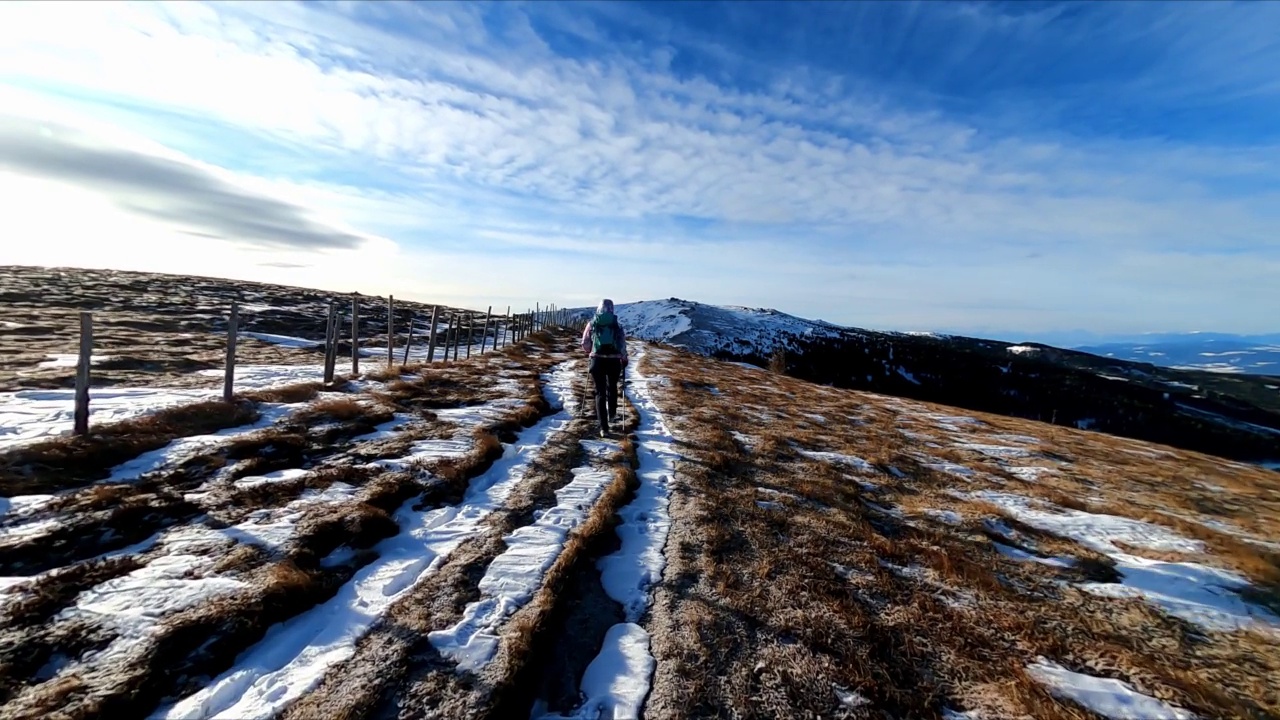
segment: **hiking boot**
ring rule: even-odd
[[[603,439],[609,437],[610,434],[608,429],[601,428],[599,431],[599,437]]]

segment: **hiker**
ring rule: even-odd
[[[609,436],[611,425],[616,423],[618,384],[624,368],[628,362],[624,333],[615,314],[613,300],[603,298],[594,316],[584,329],[581,341],[582,350],[589,353],[588,369],[593,380],[595,406],[599,427],[599,435],[603,438]]]

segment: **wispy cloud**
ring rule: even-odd
[[[314,248],[357,246],[365,233],[394,239],[405,262],[424,269],[506,253],[527,268],[547,268],[546,293],[557,266],[642,295],[674,294],[790,309],[842,322],[919,327],[984,323],[995,313],[1014,325],[1117,324],[1113,313],[1126,311],[1153,328],[1182,322],[1165,287],[1174,286],[1220,325],[1262,326],[1280,314],[1280,297],[1234,313],[1257,270],[1280,268],[1273,229],[1280,218],[1280,151],[1274,131],[1241,135],[1260,106],[1280,109],[1272,68],[1280,65],[1278,44],[1262,30],[1273,8],[1186,4],[1008,5],[926,3],[645,7],[613,4],[458,5],[402,3],[97,6],[77,5],[74,24],[52,4],[0,5],[0,79],[86,107],[104,106],[139,133],[159,127],[172,148],[224,165],[225,178],[165,159],[46,144],[0,151],[7,166],[112,192],[143,215],[187,222],[217,236]],[[1232,132],[1216,137],[1204,122],[1159,121],[1145,134],[1105,116],[1138,117],[1144,101],[1172,116],[1206,104],[1230,115]],[[293,188],[288,202],[243,195],[226,179],[239,174]],[[341,214],[350,232],[309,219],[308,202]],[[254,137],[252,163],[216,139],[242,146]],[[408,284],[414,272],[400,268],[377,281]],[[472,281],[477,297],[496,290],[481,276]]]

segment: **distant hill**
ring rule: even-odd
[[[800,318],[770,309],[711,305],[674,298],[618,305],[618,313],[629,334],[645,339],[665,342],[703,354],[766,367],[777,350],[783,351],[788,375],[832,386],[861,389],[1110,433],[1254,462],[1280,460],[1280,377],[1181,369],[1038,344],[1023,345],[951,335],[873,331]]]

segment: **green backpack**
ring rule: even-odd
[[[616,317],[613,313],[604,312],[596,315],[593,321],[593,346],[595,354],[601,355],[619,354],[616,337],[616,332],[619,330]]]

